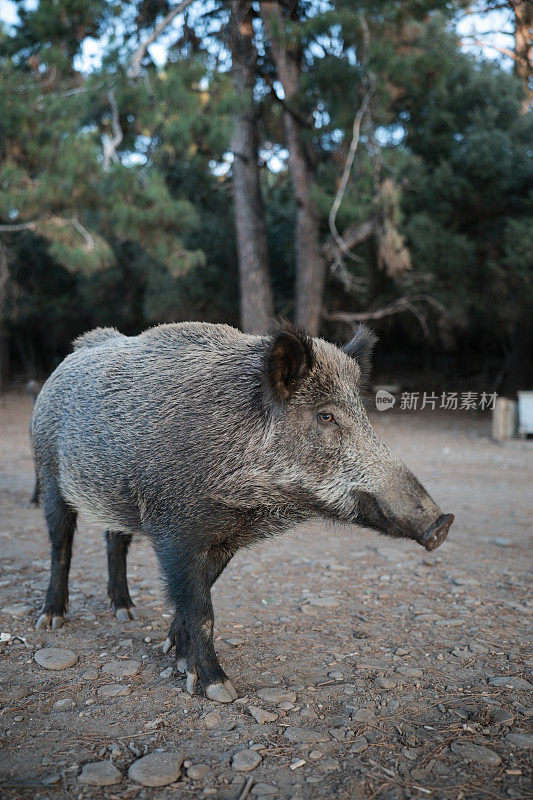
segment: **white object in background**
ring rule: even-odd
[[[518,433],[521,435],[533,434],[533,391],[518,391]]]
[[[492,438],[497,441],[501,441],[513,438],[516,433],[517,407],[516,402],[506,398],[498,397],[495,402],[495,406],[492,412]]]

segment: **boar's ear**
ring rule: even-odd
[[[280,402],[287,402],[291,397],[299,384],[312,368],[314,361],[312,339],[285,322],[274,335],[267,357],[266,364],[268,380],[275,398]]]
[[[354,333],[353,339],[341,348],[346,354],[356,360],[360,368],[362,382],[366,383],[370,376],[372,352],[378,338],[375,333],[364,325],[359,325]]]

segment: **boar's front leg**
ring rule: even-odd
[[[163,651],[166,655],[173,647],[176,647],[176,661],[178,670],[184,674],[186,671],[186,658],[188,646],[188,637],[181,620],[180,616],[176,614],[166,639],[163,646]],[[212,587],[227,565],[235,553],[234,550],[223,547],[215,547],[210,549],[207,555],[207,565],[209,586]]]
[[[166,653],[175,644],[178,669],[187,673],[187,690],[192,695],[199,677],[208,698],[227,704],[237,697],[237,693],[221,667],[215,652],[213,638],[214,616],[210,590],[211,586],[231,557],[231,553],[222,556],[209,551],[192,555],[181,550],[177,544],[171,545],[167,538],[162,545],[156,542],[156,551],[167,581],[169,598],[177,610],[164,649]]]

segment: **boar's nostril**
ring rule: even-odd
[[[434,525],[425,533],[420,543],[429,551],[435,550],[437,548],[444,542],[448,534],[450,528],[455,518],[453,514],[443,514],[438,519]]]

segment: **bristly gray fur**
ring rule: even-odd
[[[115,328],[107,327],[105,328],[96,328],[76,338],[72,344],[74,350],[84,347],[95,347],[111,339],[118,338],[126,338]]]
[[[150,537],[163,571],[176,613],[169,635],[194,674],[197,666],[204,683],[225,681],[212,644],[212,608],[208,589],[238,549],[314,516],[367,524],[392,535],[418,538],[440,511],[415,479],[373,431],[360,398],[361,371],[366,368],[374,338],[369,330],[360,328],[345,352],[322,339],[308,337],[285,324],[267,336],[246,335],[226,325],[183,323],[157,326],[130,338],[111,328],[96,329],[76,339],[73,351],[46,381],[36,401],[32,421],[32,438],[43,506],[52,541],[52,574],[41,621],[61,619],[66,604],[68,571],[76,516],[79,512],[107,529],[110,596],[124,619],[131,615],[131,600],[127,591],[125,559],[130,535],[138,531]],[[226,696],[218,688],[212,696]]]

